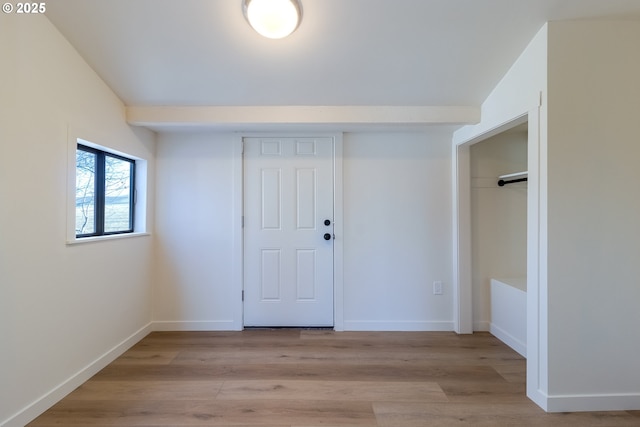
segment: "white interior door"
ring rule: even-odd
[[[333,138],[244,138],[244,326],[333,326],[334,319],[333,284]]]

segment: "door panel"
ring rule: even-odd
[[[262,229],[266,230],[270,229],[275,230],[281,230],[281,180],[281,169],[261,169],[262,176],[261,185],[262,189],[261,200],[261,207]]]
[[[297,249],[296,276],[297,291],[296,295],[298,301],[305,300],[311,301],[315,299],[317,282],[316,284],[316,249]]]
[[[297,201],[296,205],[297,217],[296,215],[298,229],[314,229],[316,225],[316,213],[315,198],[316,194],[315,190],[316,186],[315,171],[314,169],[298,169],[296,172]]]
[[[333,138],[244,138],[244,215],[245,219],[244,238],[244,326],[333,326],[333,239],[324,240],[325,233],[333,234]],[[324,224],[325,220],[331,220],[329,227]]]
[[[260,301],[280,301],[281,283],[281,273],[280,269],[281,263],[281,250],[275,249],[262,249],[261,254],[261,266]]]

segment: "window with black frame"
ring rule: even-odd
[[[78,143],[76,153],[76,188],[75,211],[75,230],[77,238],[128,233],[134,232],[135,160],[87,146]]]

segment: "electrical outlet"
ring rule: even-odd
[[[433,284],[433,294],[436,295],[442,295],[443,293],[443,286],[442,281],[434,281]]]

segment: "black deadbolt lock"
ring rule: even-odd
[[[331,223],[331,221],[327,219],[324,221],[324,225],[327,226],[329,226]]]

